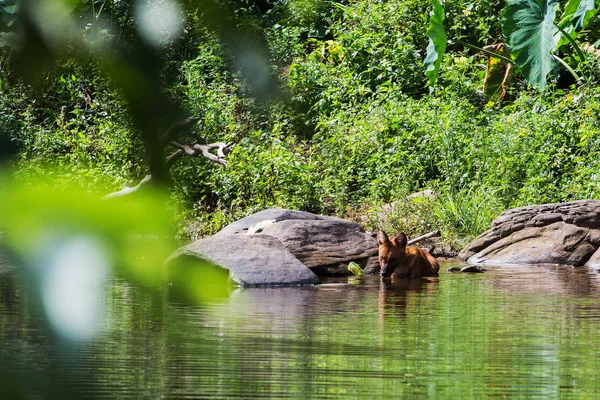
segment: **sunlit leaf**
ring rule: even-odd
[[[512,77],[512,64],[498,57],[488,56],[488,65],[484,82],[484,95],[490,100],[501,102],[506,94]],[[501,43],[484,47],[484,50],[499,54],[505,57],[510,57],[505,45],[506,44]]]
[[[559,4],[558,0],[508,0],[504,13],[504,17],[502,29],[507,40],[507,44],[511,55],[529,83],[540,90],[544,90],[547,85],[547,75],[557,65],[552,53],[556,43],[554,37],[557,30],[554,24],[554,20],[557,8]]]
[[[354,262],[350,262],[348,266],[348,270],[354,274],[355,276],[359,276],[364,275],[364,272],[362,268],[358,264]]]
[[[427,55],[425,61],[426,71],[426,75],[429,81],[429,86],[434,86],[437,80],[443,55],[445,51],[447,38],[443,24],[444,20],[444,8],[442,2],[439,0],[433,0],[433,9],[430,15],[429,27],[427,31],[429,42],[427,49]]]

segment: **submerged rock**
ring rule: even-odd
[[[471,265],[548,264],[580,266],[586,265],[591,268],[600,267],[600,201],[590,200],[583,200],[566,203],[529,206],[508,210],[496,219],[489,230],[483,233],[460,252],[459,257]]]
[[[447,267],[447,272],[450,273],[452,273],[461,272],[461,268],[459,267],[449,267],[448,269]]]
[[[479,266],[470,265],[472,266],[467,266],[460,269],[459,270],[460,272],[465,273],[482,273],[486,271],[486,269]]]

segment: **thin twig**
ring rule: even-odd
[[[411,245],[423,240],[434,237],[438,237],[441,235],[440,230],[436,230],[436,231],[431,232],[410,240],[407,243],[407,245]]]

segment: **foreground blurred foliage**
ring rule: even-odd
[[[88,275],[102,277],[108,274],[126,279],[154,292],[160,294],[168,283],[177,284],[174,288],[178,297],[192,303],[201,303],[227,296],[229,285],[227,271],[208,267],[203,268],[179,265],[175,268],[166,269],[164,262],[176,248],[170,217],[167,206],[168,196],[163,192],[155,189],[141,195],[103,200],[87,191],[65,183],[56,184],[46,176],[38,176],[34,183],[23,183],[4,176],[0,190],[0,229],[4,234],[3,245],[12,251],[14,261],[29,268],[25,271],[41,286],[47,284],[49,274],[53,268],[62,268],[59,264],[75,263],[74,269],[61,270],[62,275],[56,277],[63,282],[75,280],[77,285],[85,284],[75,271],[97,265],[97,270],[87,270]],[[68,301],[81,302],[81,298],[74,295]],[[91,286],[102,286],[100,277],[97,282],[90,282]],[[83,240],[85,247],[78,246]]]

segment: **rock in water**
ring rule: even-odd
[[[481,273],[485,272],[485,269],[479,266],[470,265],[462,268],[459,271],[463,273]]]
[[[590,200],[583,200],[566,203],[529,206],[509,210],[499,216],[492,224],[492,228],[483,233],[460,252],[459,257],[471,265],[550,264],[580,266],[586,265],[591,268],[600,267],[600,201]]]
[[[363,268],[378,264],[378,247],[375,239],[354,222],[332,217],[317,215],[306,212],[281,209],[267,209],[230,224],[212,237],[199,240],[178,250],[169,260],[185,255],[208,260],[230,271],[231,277],[242,286],[311,284],[319,282],[315,274],[326,275],[352,275],[347,266],[353,261]]]
[[[199,240],[179,249],[167,260],[167,265],[181,257],[193,257],[208,261],[228,270],[233,281],[242,286],[260,286],[297,285],[316,284],[320,282],[316,275],[288,251],[276,238],[261,234],[252,235],[232,235],[223,237],[215,236]]]
[[[349,262],[355,262],[364,268],[370,262],[376,262],[378,251],[377,243],[374,238],[363,230],[357,223],[336,218],[329,218],[320,220],[285,220],[264,228],[263,233],[275,237],[296,257],[305,265],[318,274],[329,275],[349,275],[348,266]]]

